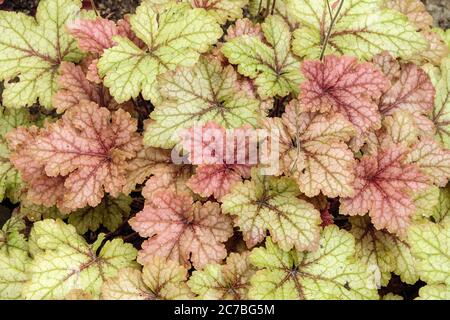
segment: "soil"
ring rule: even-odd
[[[450,0],[421,0],[426,6],[429,13],[434,17],[435,25],[440,27],[446,29],[450,28]]]

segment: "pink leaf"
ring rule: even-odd
[[[99,18],[94,19],[96,20],[80,19],[75,21],[68,25],[67,27],[70,33],[77,39],[79,48],[84,51],[93,53],[102,54],[105,49],[111,48],[114,44],[112,37],[120,34],[119,33],[115,23],[107,19]]]
[[[428,186],[429,180],[415,165],[407,164],[405,161],[408,151],[406,148],[400,145],[394,145],[385,150],[379,151],[377,155],[371,156],[364,156],[361,160],[357,168],[357,178],[355,182],[355,197],[341,199],[341,213],[351,215],[365,215],[368,211],[373,223],[377,229],[381,229],[385,228],[392,233],[397,233],[403,235],[410,222],[410,218],[414,211],[415,207],[410,194],[414,191],[419,191]]]
[[[434,126],[432,122],[427,116],[433,109],[434,105],[435,89],[428,75],[419,67],[414,64],[410,63],[401,66],[400,74],[396,77],[390,77],[393,84],[382,96],[379,103],[379,109],[383,116],[387,116],[392,115],[395,111],[400,110],[408,111],[414,116],[416,124],[425,132],[429,132],[434,130]]]
[[[193,203],[193,199],[186,195],[178,195],[171,191],[159,191],[154,194],[152,200],[146,204],[143,210],[130,220],[130,224],[142,237],[150,237],[143,244],[137,260],[143,264],[154,255],[165,257],[187,266],[192,262],[195,268],[201,268],[212,262],[219,262],[227,256],[227,252],[223,243],[233,234],[231,218],[221,213],[219,204],[210,202],[203,204],[199,202]]]
[[[208,197],[212,195],[219,200],[232,189],[231,188],[238,182],[242,181],[242,178],[250,178],[251,166],[243,165],[231,165],[223,164],[221,165],[202,165],[197,168],[195,175],[188,180],[187,185],[196,193],[204,197]]]
[[[235,24],[230,26],[227,31],[227,36],[226,40],[230,40],[237,37],[245,35],[258,37],[259,39],[263,40],[263,35],[260,24],[255,24],[250,20],[246,18],[242,18],[244,19],[240,19],[236,20]]]
[[[301,93],[299,98],[306,111],[338,112],[344,115],[358,130],[360,134],[365,134],[371,129],[379,129],[381,120],[377,105],[373,100],[379,98],[383,92],[389,88],[389,82],[379,70],[371,63],[358,63],[356,58],[347,56],[338,57],[336,56],[326,56],[324,62],[318,61],[305,61],[302,66],[302,70],[307,79],[301,86]]]
[[[29,187],[26,196],[27,200],[39,205],[43,205],[49,207],[53,206],[61,200],[64,193],[64,178],[60,176],[50,177],[45,174],[44,166],[29,152],[30,148],[34,143],[39,133],[38,127],[23,128],[21,127],[10,132],[7,136],[9,147],[12,152],[11,161],[21,174],[21,178],[26,182]]]
[[[120,109],[112,114],[105,108],[100,108],[97,104],[83,100],[80,104],[65,113],[61,120],[48,125],[47,128],[35,133],[34,139],[16,149],[12,156],[17,167],[30,183],[32,190],[35,185],[34,180],[29,175],[23,159],[31,159],[36,168],[45,169],[45,175],[41,173],[41,177],[55,178],[64,177],[63,198],[55,202],[70,211],[89,205],[93,207],[99,204],[106,191],[113,196],[118,196],[126,182],[125,174],[127,166],[127,160],[132,159],[141,148],[140,136],[136,133],[137,123],[128,113]],[[18,142],[13,142],[14,146]]]

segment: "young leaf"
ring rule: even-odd
[[[41,106],[52,107],[52,97],[57,88],[56,77],[60,64],[64,61],[70,61],[77,62],[82,58],[82,54],[78,51],[76,43],[72,36],[66,32],[65,25],[76,17],[81,6],[81,0],[42,0],[39,4],[35,18],[19,13],[14,12],[0,11],[0,80],[5,80],[5,89],[3,93],[3,104],[7,107],[16,108],[33,105],[38,99]],[[17,77],[19,81],[12,81]]]
[[[4,197],[8,197],[11,201],[16,202],[18,201],[23,191],[23,183],[17,170],[14,168],[9,159],[10,155],[10,151],[7,144],[6,135],[12,130],[20,126],[26,127],[30,124],[31,120],[29,112],[26,110],[22,110],[6,109],[0,106],[0,185],[0,201],[3,201]]]
[[[429,285],[445,284],[448,290],[450,283],[450,258],[448,254],[450,246],[450,221],[447,219],[438,224],[427,222],[420,222],[411,226],[408,232],[408,241],[413,255],[417,260],[416,266],[421,280],[425,281]]]
[[[120,238],[105,242],[97,256],[96,251],[103,241],[104,235],[101,235],[93,245],[88,245],[84,239],[77,234],[74,227],[66,224],[60,220],[47,219],[35,223],[30,234],[30,241],[36,245],[37,250],[29,269],[30,279],[24,290],[24,298],[29,299],[62,299],[74,289],[83,290],[95,297],[99,296],[104,279],[116,276],[118,271],[123,268],[135,266],[134,260],[137,252],[131,244],[124,244]]]
[[[356,241],[356,257],[372,269],[381,273],[381,281],[380,285],[386,286],[391,278],[391,272],[400,276],[402,281],[412,285],[419,279],[415,266],[415,262],[408,244],[394,235],[383,230],[377,231],[370,222],[370,218],[366,217],[351,217],[350,220],[352,226],[351,231]]]
[[[117,102],[121,103],[136,97],[141,91],[144,98],[155,103],[161,100],[156,85],[156,77],[169,70],[173,70],[178,66],[193,66],[198,59],[199,54],[208,50],[222,34],[221,28],[204,9],[193,9],[187,4],[179,4],[167,6],[160,12],[156,12],[151,3],[146,1],[137,8],[136,13],[130,19],[131,27],[138,37],[145,42],[149,49],[144,50],[135,45],[131,40],[118,36],[112,39],[118,44],[105,51],[99,61],[98,66],[100,74],[104,79],[104,83],[110,90]]]
[[[294,32],[293,50],[296,55],[310,59],[318,59],[326,44],[325,55],[334,53],[354,55],[361,59],[368,60],[376,54],[386,50],[395,56],[405,58],[427,48],[427,41],[416,31],[416,27],[410,23],[404,15],[396,11],[388,9],[382,9],[379,0],[366,0],[344,1],[341,9],[338,13],[336,8],[332,10],[332,16],[338,15],[328,38],[328,43],[324,41],[330,27],[331,20],[326,1],[306,0],[286,0],[291,13],[302,26]]]
[[[389,82],[377,68],[373,64],[367,63],[358,63],[356,58],[348,56],[339,57],[335,56],[326,56],[323,62],[319,61],[305,61],[302,65],[302,71],[307,79],[301,86],[301,93],[299,99],[306,111],[335,112],[342,114],[357,128],[359,135],[363,135],[372,129],[379,129],[381,120],[377,105],[373,100],[379,98],[383,92],[389,88]]]
[[[324,229],[321,237],[319,250],[311,253],[306,253],[295,251],[285,252],[273,243],[269,236],[266,240],[266,247],[254,249],[250,257],[251,264],[260,269],[252,278],[249,297],[256,300],[265,299],[289,300],[302,299],[315,300],[330,299],[334,300],[361,299],[377,299],[378,295],[374,281],[374,277],[365,265],[355,259],[355,243],[352,235],[336,226],[329,226]]]
[[[13,162],[21,171],[26,172],[28,165],[22,157],[22,152],[32,158],[32,163],[39,163],[47,176],[53,179],[63,179],[64,189],[58,193],[59,198],[45,203],[50,207],[56,203],[60,205],[68,211],[72,211],[89,205],[95,208],[101,201],[105,191],[114,197],[120,194],[125,183],[126,160],[133,158],[141,147],[140,138],[136,131],[136,121],[127,113],[120,109],[112,114],[106,108],[99,108],[97,104],[83,100],[79,105],[66,114],[57,122],[48,126],[35,139],[31,144],[26,144],[27,149],[15,153],[12,158]],[[24,175],[24,179],[28,182],[31,188],[35,188],[35,178]]]
[[[120,194],[116,199],[109,196],[104,197],[101,202],[97,207],[89,207],[77,210],[69,215],[68,222],[76,228],[79,234],[84,234],[89,230],[95,232],[102,225],[106,227],[110,231],[115,231],[125,218],[129,216],[131,210],[130,205],[132,201],[131,197]]]
[[[360,161],[356,170],[355,193],[354,197],[341,199],[341,206],[340,211],[342,214],[355,215],[364,215],[368,212],[372,219],[372,222],[378,230],[385,228],[390,232],[403,235],[410,223],[411,216],[414,213],[415,207],[410,194],[414,191],[419,191],[426,188],[429,182],[428,178],[414,165],[405,163],[408,150],[400,145],[394,145],[384,150],[379,150],[377,154],[372,156],[364,156]]]
[[[291,42],[291,35],[289,27],[281,17],[277,16],[269,16],[262,25],[262,29],[265,37],[266,43],[256,36],[244,35],[230,40],[224,44],[221,50],[223,54],[227,57],[230,63],[238,65],[238,71],[245,76],[255,79],[255,83],[258,88],[258,94],[264,99],[277,96],[283,97],[291,93],[298,94],[298,88],[302,78],[299,71],[300,63],[290,52]]]
[[[281,129],[280,149],[281,153],[283,170],[286,175],[292,175],[297,179],[300,190],[309,197],[314,197],[321,192],[329,197],[348,196],[353,193],[354,172],[355,162],[353,154],[346,144],[355,133],[354,127],[341,114],[327,115],[316,113],[303,112],[295,100],[286,107],[282,120],[275,118],[265,120],[265,127]]]
[[[440,75],[437,76],[432,73],[429,73],[430,76],[436,89],[436,96],[434,104],[434,108],[431,114],[431,118],[436,127],[436,137],[438,141],[442,142],[447,149],[450,149],[450,59],[445,59],[442,63],[440,69]]]
[[[294,246],[299,250],[311,250],[317,247],[321,221],[319,212],[308,202],[298,199],[299,191],[295,181],[289,178],[282,178],[262,176],[258,173],[257,169],[253,169],[251,181],[246,181],[235,186],[230,193],[223,197],[222,210],[226,213],[236,216],[235,223],[243,233],[244,239],[248,247],[253,247],[263,240],[268,229],[274,241],[284,250],[291,250]]]
[[[109,279],[104,282],[102,289],[102,299],[113,300],[177,300],[181,299],[185,300],[192,299],[193,295],[186,284],[188,274],[186,268],[179,265],[174,261],[163,259],[160,257],[155,257],[144,264],[142,273],[138,270],[130,268],[123,269],[119,271],[118,276]]]
[[[226,250],[223,244],[233,233],[231,220],[228,216],[222,215],[218,204],[210,202],[203,204],[199,202],[193,203],[192,197],[182,194],[178,195],[169,190],[155,192],[142,211],[129,221],[130,225],[143,237],[149,237],[142,245],[142,249],[139,253],[138,261],[143,265],[156,255],[176,261],[185,266],[190,266],[190,262],[198,269],[212,262],[218,262],[227,256]]]
[[[250,264],[248,251],[241,254],[231,253],[229,256],[225,265],[213,264],[207,265],[204,270],[200,270],[194,271],[188,282],[189,286],[194,293],[198,294],[198,299],[207,300],[240,300],[247,299],[247,295],[250,283],[249,283],[251,276],[256,272]]]

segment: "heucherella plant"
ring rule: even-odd
[[[353,300],[450,299],[450,30],[439,29],[420,0],[142,0],[132,12],[113,20],[97,4],[103,0],[41,0],[34,15],[0,10],[0,299],[209,300]]]

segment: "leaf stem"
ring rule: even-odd
[[[276,0],[271,0],[273,1],[271,11],[271,15],[273,15],[275,10]]]
[[[94,11],[97,17],[101,17],[101,16],[98,11],[96,6],[94,0],[90,0],[90,1],[92,8]]]
[[[321,52],[320,56],[320,60],[322,61],[324,57],[325,51],[331,35],[332,29],[338,17],[343,6],[345,0],[341,0],[338,8],[335,15],[334,16],[331,21],[325,38],[323,43]],[[329,0],[326,0],[328,4],[329,7]]]

